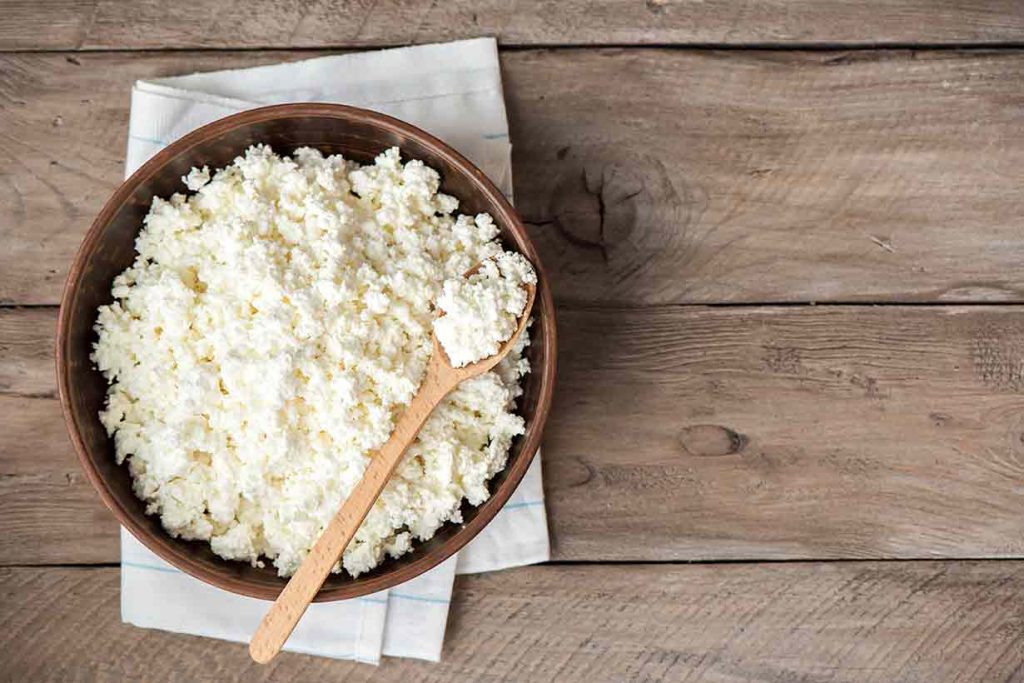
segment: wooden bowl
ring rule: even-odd
[[[416,544],[412,552],[396,560],[387,560],[374,570],[355,579],[333,574],[321,589],[316,601],[347,599],[393,587],[431,569],[463,547],[494,517],[519,484],[538,448],[551,401],[555,371],[555,327],[552,297],[537,254],[516,211],[484,174],[457,152],[425,132],[393,118],[357,108],[330,104],[290,104],[260,108],[224,118],[188,134],[158,153],[121,185],[103,207],[86,236],[71,267],[60,308],[56,352],[59,394],[69,434],[87,476],[119,522],[147,547],[180,570],[219,588],[262,599],[275,599],[285,583],[272,567],[260,569],[215,557],[207,543],[174,539],[164,530],[157,517],[144,514],[144,503],[133,494],[128,468],[116,464],[113,444],[97,418],[106,396],[107,383],[88,358],[97,336],[93,330],[99,305],[110,303],[112,280],[135,260],[134,241],[153,198],[184,191],[181,178],[193,167],[225,168],[251,144],[267,143],[278,153],[289,154],[302,145],[314,147],[326,154],[338,153],[366,163],[386,148],[399,146],[404,158],[420,159],[441,173],[443,191],[459,199],[461,213],[489,212],[500,227],[503,241],[526,256],[536,266],[539,281],[528,356],[533,370],[526,377],[518,412],[526,419],[526,433],[514,441],[506,468],[490,481],[491,497],[479,507],[462,504],[463,524],[446,523],[431,540]]]

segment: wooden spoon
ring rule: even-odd
[[[453,367],[438,340],[433,336],[433,352],[418,391],[398,421],[389,439],[372,458],[359,482],[339,509],[261,622],[250,643],[250,655],[257,663],[267,663],[279,652],[344,551],[389,480],[402,457],[438,404],[462,382],[488,371],[509,353],[515,341],[525,329],[536,294],[535,286],[527,284],[528,298],[516,330],[494,355],[460,368]]]

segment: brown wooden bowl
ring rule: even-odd
[[[431,540],[417,544],[412,552],[396,560],[387,560],[374,570],[355,579],[342,575],[331,575],[317,596],[317,602],[357,597],[398,585],[432,568],[466,545],[497,513],[519,484],[538,448],[553,394],[556,342],[553,300],[537,254],[517,213],[485,175],[461,155],[431,135],[408,124],[374,112],[340,105],[311,103],[270,106],[230,116],[203,127],[174,142],[153,157],[118,188],[99,213],[86,236],[71,267],[60,308],[56,352],[59,394],[69,434],[87,476],[121,524],[154,553],[181,570],[219,588],[262,599],[275,599],[285,583],[272,567],[261,569],[215,557],[207,543],[174,539],[163,529],[157,517],[145,515],[144,504],[132,492],[129,471],[115,462],[114,447],[97,418],[107,392],[107,383],[90,361],[98,306],[112,302],[111,281],[135,260],[134,241],[153,198],[184,191],[181,178],[193,167],[223,168],[252,144],[267,143],[278,153],[287,154],[306,145],[366,163],[390,146],[399,146],[404,157],[420,159],[441,173],[443,191],[459,199],[461,213],[487,212],[493,217],[506,244],[524,254],[536,267],[539,279],[529,351],[532,372],[527,375],[518,411],[526,419],[526,433],[514,441],[506,468],[490,481],[491,497],[479,507],[462,504],[463,524],[446,523]]]

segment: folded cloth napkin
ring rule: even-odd
[[[372,109],[415,124],[451,144],[479,167],[511,198],[511,150],[495,40],[479,39],[450,43],[326,57],[290,63],[137,82],[132,89],[126,176],[172,141],[198,127],[233,113],[264,105],[300,101],[336,102]],[[439,661],[455,574],[489,571],[549,560],[549,548],[539,454],[515,494],[486,529],[455,557],[419,577],[393,589],[357,599],[312,605],[285,646],[286,650],[377,664],[383,655]],[[121,600],[122,621],[139,626],[247,643],[270,603],[243,597],[207,585],[169,566],[122,529]]]

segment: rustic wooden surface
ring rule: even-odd
[[[558,390],[544,441],[546,488],[555,559],[576,561],[970,557],[1024,557],[1024,311],[1014,306],[954,307],[675,307],[562,310]],[[117,527],[78,468],[66,436],[54,394],[49,338],[55,323],[54,309],[21,309],[0,314],[0,362],[0,435],[0,564],[118,562]]]
[[[250,662],[244,645],[138,629],[119,623],[117,568],[0,569],[0,660],[13,681],[186,681],[190,683],[328,681],[430,683],[465,681],[488,683],[531,680],[590,683],[642,681],[653,683],[688,681],[788,683],[796,681],[842,683],[851,682],[1021,681],[1024,632],[1020,596],[1024,589],[1024,562],[800,563],[709,566],[548,566],[458,578],[442,663],[430,664],[389,660],[377,668],[286,653],[264,668]]]
[[[246,680],[503,681],[1024,681],[1024,268],[1024,48],[1024,12],[1015,0],[777,0],[496,2],[206,3],[0,0],[0,634],[0,681]],[[251,666],[242,645],[130,628],[118,622],[117,528],[77,468],[60,419],[50,358],[56,304],[66,267],[92,216],[122,176],[130,84],[134,79],[305,58],[333,50],[477,36],[498,35],[513,140],[516,196],[552,277],[560,312],[560,387],[543,449],[554,564],[458,579],[442,664],[390,661],[378,668],[285,654],[268,669]]]
[[[530,220],[559,302],[637,304],[809,301],[1024,301],[1024,243],[1018,238],[1024,207],[1024,88],[1024,51],[731,52],[635,49],[506,52],[502,59],[514,146],[514,175],[519,209]],[[140,78],[301,58],[311,53],[205,53],[0,55],[0,232],[0,303],[56,304],[68,265],[90,221],[122,177],[131,81]]]
[[[0,50],[61,50],[183,48],[259,48],[384,46],[452,40],[472,35],[494,35],[508,46],[624,44],[845,44],[872,45],[900,43],[999,44],[1024,40],[1024,16],[1016,0],[702,0],[605,0],[601,2],[524,0],[518,2],[455,0],[412,0],[283,2],[279,0],[232,2],[142,0],[131,4],[101,0],[5,0],[0,17]]]

